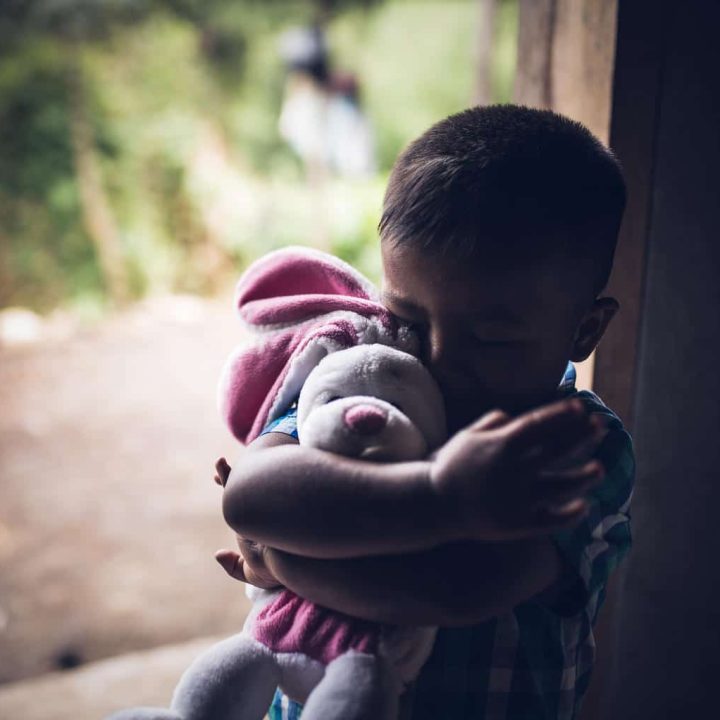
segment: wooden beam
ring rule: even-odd
[[[519,0],[519,18],[518,57],[514,91],[514,102],[531,107],[551,108],[551,60],[556,0]]]
[[[495,28],[496,8],[497,0],[476,0],[477,14],[477,27],[475,37],[475,74],[474,103],[478,105],[487,105],[493,101],[492,76],[491,70],[493,57]]]
[[[620,301],[621,311],[611,325],[596,354],[595,388],[609,406],[615,410],[629,429],[633,427],[633,402],[638,341],[641,317],[641,303],[644,284],[645,253],[649,229],[655,140],[657,128],[662,68],[664,2],[644,0],[634,3],[622,3],[619,11],[616,60],[613,87],[613,106],[609,144],[622,163],[628,188],[628,203],[619,238],[614,267],[608,289],[609,293]]]
[[[616,28],[617,0],[520,0],[518,51],[518,63],[514,96],[515,102],[534,107],[549,108],[581,122],[604,142],[608,143]],[[594,388],[594,354],[588,360],[577,365],[578,389]]]

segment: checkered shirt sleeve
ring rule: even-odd
[[[296,439],[298,438],[297,421],[297,406],[294,405],[284,414],[274,420],[265,427],[260,436],[273,432],[277,432],[289,435]]]
[[[583,401],[590,412],[602,414],[607,420],[608,433],[594,456],[605,468],[605,479],[588,497],[590,506],[588,515],[577,527],[553,534],[553,539],[565,562],[568,575],[565,589],[555,607],[563,615],[574,615],[585,609],[593,624],[605,594],[605,589],[609,576],[631,547],[630,509],[635,470],[634,454],[631,439],[618,418],[590,391],[582,391],[575,394]]]

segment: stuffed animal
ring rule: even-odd
[[[274,254],[284,269],[278,275],[295,280],[294,293],[271,305],[277,323],[255,323],[255,343],[241,347],[228,361],[221,384],[221,406],[235,435],[251,439],[273,417],[283,412],[276,396],[289,397],[288,384],[301,387],[296,406],[299,444],[374,462],[404,461],[425,457],[444,441],[446,433],[442,397],[427,369],[411,354],[391,345],[411,345],[411,337],[385,315],[385,310],[365,294],[372,287],[360,276],[367,305],[352,304],[357,297],[341,295],[357,277],[354,270],[323,254],[293,249]],[[247,586],[254,605],[240,633],[212,647],[189,666],[176,689],[169,709],[139,708],[114,713],[113,720],[262,720],[278,687],[304,706],[304,720],[395,720],[399,697],[407,684],[414,679],[430,653],[435,635],[434,628],[393,627],[353,618],[305,600],[288,589],[268,591]],[[238,401],[234,393],[260,381],[265,369],[257,361],[270,348],[285,347],[285,362],[275,366],[275,373],[262,378],[274,395],[269,400],[256,395],[254,412]],[[288,255],[302,266],[324,263],[346,281],[341,287],[334,284],[328,298],[317,298],[318,278],[328,278],[323,271],[298,286],[296,271],[286,275]],[[264,282],[263,296],[274,283],[268,283],[268,274],[278,274],[276,263],[252,266],[240,284],[239,307],[247,315],[248,304],[278,297],[248,300],[246,286]],[[378,342],[355,344],[364,337]]]

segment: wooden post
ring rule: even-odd
[[[489,105],[493,100],[491,67],[493,55],[496,8],[496,0],[477,0],[477,24],[475,52],[475,78],[474,103],[478,105]]]
[[[518,58],[514,90],[514,102],[531,107],[551,108],[551,61],[555,19],[556,0],[519,0],[519,17]]]
[[[554,28],[551,58],[551,105],[552,109],[579,121],[604,142],[608,143],[616,32],[617,0],[555,0]]]
[[[520,0],[518,51],[518,63],[514,93],[515,102],[532,107],[549,108],[581,122],[604,142],[608,143],[613,65],[615,46],[617,0]],[[593,387],[594,355],[577,366],[579,388]]]

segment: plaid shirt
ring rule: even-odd
[[[574,396],[582,399],[592,413],[599,413],[607,418],[609,432],[595,455],[605,466],[606,478],[589,496],[591,512],[577,527],[554,534],[552,538],[565,562],[567,577],[562,585],[565,589],[552,607],[532,600],[517,606],[509,613],[474,626],[440,629],[433,651],[416,682],[403,697],[401,716],[410,720],[444,720],[448,718],[482,720],[570,720],[576,717],[582,698],[588,687],[595,656],[595,644],[592,629],[603,601],[608,577],[628,551],[631,544],[629,508],[634,480],[634,458],[631,439],[618,418],[592,392],[575,390],[575,370],[570,363],[558,390],[561,397]],[[270,720],[298,720],[302,708],[278,691],[268,716]],[[263,432],[283,432],[297,437],[295,411],[290,412],[272,423]]]

